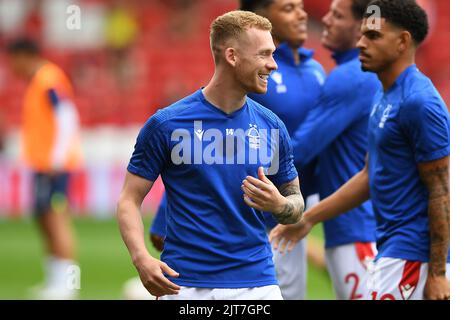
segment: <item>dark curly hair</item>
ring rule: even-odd
[[[239,9],[241,10],[250,11],[254,12],[260,9],[265,8],[272,4],[276,0],[240,0],[240,5]],[[352,4],[351,8],[354,18],[358,20],[362,20],[365,12],[368,5],[372,0],[352,0]]]
[[[417,4],[415,0],[374,0],[369,5],[375,5],[379,7],[381,11],[381,18],[385,18],[387,22],[406,30],[412,35],[414,42],[418,45],[424,41],[428,33],[429,27],[427,15],[425,11]],[[364,17],[369,17],[372,13],[366,12]]]
[[[11,41],[7,44],[6,49],[7,53],[12,54],[18,54],[23,53],[31,55],[37,55],[40,53],[40,49],[36,42],[33,39],[25,37],[21,37],[23,38],[18,38]]]
[[[275,1],[273,0],[240,0],[240,10],[249,11],[254,12],[260,9],[265,8],[270,5]]]

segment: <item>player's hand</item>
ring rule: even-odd
[[[162,237],[158,235],[151,233],[150,236],[150,240],[153,245],[157,251],[162,252],[164,247],[164,237]]]
[[[264,174],[263,167],[258,167],[258,179],[248,175],[243,181],[241,188],[244,193],[244,200],[247,205],[258,210],[269,212],[276,214],[282,212],[288,200],[283,196],[282,196],[277,188]]]
[[[143,285],[151,294],[158,297],[166,295],[173,295],[179,293],[180,287],[168,280],[164,274],[173,277],[178,277],[179,275],[177,272],[170,268],[167,264],[148,255],[135,262],[136,268],[138,272]]]
[[[296,244],[306,236],[312,229],[313,225],[305,219],[301,219],[298,223],[290,225],[283,225],[279,224],[274,228],[271,231],[269,235],[269,240],[272,244],[274,250],[278,250],[283,255],[287,247],[288,252],[292,251]]]
[[[430,300],[446,300],[450,299],[450,284],[445,276],[432,276],[428,275],[424,290],[424,298]]]

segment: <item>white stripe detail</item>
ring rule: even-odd
[[[60,101],[58,105],[55,109],[56,125],[56,132],[52,156],[52,168],[57,170],[62,169],[67,159],[67,156],[72,143],[79,131],[79,117],[76,108],[72,101],[64,99]]]

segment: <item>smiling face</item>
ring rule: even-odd
[[[271,22],[273,27],[272,32],[275,41],[279,43],[284,42],[288,42],[291,47],[301,47],[307,38],[307,28],[308,16],[304,9],[303,0],[276,0],[263,11],[262,14],[266,16]]]
[[[366,19],[364,19],[361,28],[362,36],[356,45],[360,50],[360,62],[361,60],[363,70],[378,73],[388,69],[391,65],[397,61],[404,51],[412,45],[411,41],[411,37],[408,32],[396,27],[384,19],[381,19],[379,24],[381,28],[371,28],[372,24]]]
[[[272,71],[277,69],[277,65],[273,57],[275,46],[270,31],[262,30],[255,28],[250,28],[244,32],[236,43],[235,48],[228,48],[226,55],[233,55],[232,63],[235,77],[245,91],[260,94],[266,93],[267,89],[269,75]]]
[[[354,18],[351,7],[352,5],[352,0],[333,0],[328,13],[324,16],[322,20],[324,27],[321,40],[323,46],[332,51],[340,52],[349,50],[355,47],[355,44],[360,35],[360,21]]]

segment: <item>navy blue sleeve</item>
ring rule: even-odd
[[[165,217],[166,212],[167,202],[166,193],[164,192],[163,196],[160,203],[159,207],[154,218],[150,229],[150,233],[153,234],[163,237],[167,236],[166,235],[166,215]]]
[[[278,141],[275,142],[275,154],[274,159],[272,162],[271,170],[269,170],[269,174],[271,174],[270,179],[274,184],[278,186],[291,181],[295,179],[298,175],[297,171],[294,165],[294,160],[292,146],[290,138],[287,130],[284,124],[281,120],[278,120],[279,127],[278,134]]]
[[[55,109],[59,106],[60,100],[60,98],[57,93],[55,89],[52,88],[47,91],[47,92],[50,102],[53,108]]]
[[[163,130],[163,125],[160,120],[157,113],[149,119],[141,130],[137,138],[133,153],[128,166],[127,170],[132,173],[154,182],[163,170],[170,159],[168,139]]]
[[[407,136],[414,150],[415,159],[416,163],[436,160],[444,157],[450,154],[449,131],[449,115],[447,109],[442,100],[437,97],[433,97],[425,99],[418,95],[408,99],[401,107],[399,116],[400,124]]]
[[[364,83],[364,81],[355,81],[349,77],[343,78],[331,74],[322,88],[322,92],[316,105],[308,114],[306,119],[294,133],[292,140],[293,150],[295,158],[295,164],[300,167],[303,167],[309,163],[315,158],[331,143],[354,122],[369,114],[371,103],[371,98],[378,88],[371,83]]]

